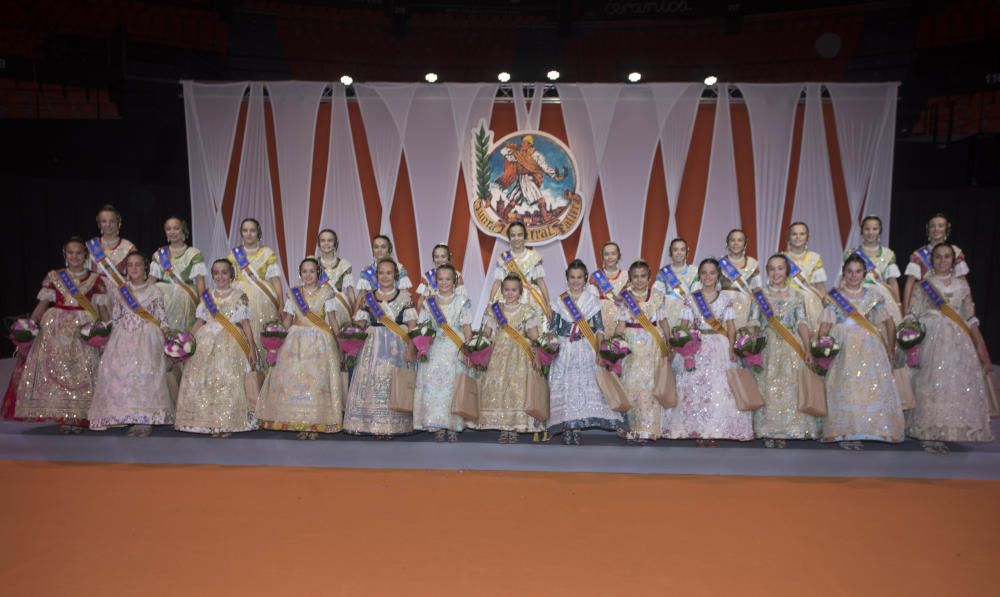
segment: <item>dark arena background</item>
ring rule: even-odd
[[[655,272],[669,263],[671,237],[687,238],[691,262],[724,254],[726,230],[745,229],[748,255],[762,261],[789,248],[786,230],[793,221],[810,217],[811,247],[823,254],[829,288],[839,281],[841,251],[856,248],[864,215],[881,216],[901,271],[927,239],[927,221],[941,213],[950,221],[949,242],[962,248],[981,335],[995,363],[1000,346],[1000,1],[634,1],[9,0],[0,4],[0,188],[3,218],[1,315],[11,322],[32,312],[48,271],[64,267],[63,242],[100,235],[94,216],[107,203],[122,213],[121,234],[148,256],[164,245],[164,220],[175,216],[191,223],[193,244],[212,261],[240,242],[239,220],[252,215],[264,222],[264,245],[275,248],[286,290],[322,228],[334,228],[355,276],[371,262],[371,237],[388,233],[416,288],[437,242],[447,243],[469,290],[476,329],[489,305],[495,265],[508,242],[473,223],[475,200],[491,200],[473,135],[545,134],[571,150],[583,222],[540,250],[553,303],[568,286],[562,273],[575,258],[599,268],[604,241],[620,242],[623,266],[642,256]],[[456,445],[419,430],[390,442],[341,432],[297,442],[296,434],[261,428],[220,440],[157,426],[149,438],[128,437],[125,427],[67,435],[59,421],[16,421],[6,412],[0,426],[0,595],[357,594],[614,595],[664,591],[701,595],[801,592],[817,595],[985,595],[1000,592],[1000,445],[947,440],[947,457],[909,436],[898,445],[868,441],[860,453],[817,441],[789,439],[786,450],[765,449],[765,438],[701,447],[702,437],[639,443],[600,429],[584,431],[582,447],[563,445],[562,436],[522,435],[519,445],[497,445],[498,430],[465,431]],[[851,83],[889,88],[880,134],[847,111]],[[5,327],[0,343],[3,388],[22,360]],[[479,95],[453,114],[426,107],[470,89]],[[762,126],[785,106],[788,134],[764,136]],[[212,139],[209,115],[226,113],[233,125]],[[764,148],[781,153],[782,167],[768,169]],[[790,84],[782,104],[775,98],[766,84]],[[235,89],[228,113],[216,103],[226,89]],[[810,169],[809,148],[822,152],[821,170]],[[436,154],[444,175],[429,176]],[[593,99],[612,89],[614,104]],[[443,113],[447,131],[430,124]]]

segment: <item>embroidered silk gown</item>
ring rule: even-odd
[[[695,371],[686,371],[683,366],[676,367],[678,403],[673,409],[665,409],[663,420],[663,436],[672,439],[683,439],[687,438],[749,440],[754,438],[752,412],[738,410],[727,377],[727,371],[736,365],[730,358],[731,351],[728,337],[715,331],[698,310],[685,306],[680,315],[680,319],[690,321],[692,328],[698,329],[701,335],[701,348],[694,358],[696,367]],[[723,324],[735,318],[732,293],[721,292],[709,306],[718,321]]]
[[[235,288],[245,293],[248,298],[250,316],[249,320],[252,331],[255,337],[254,342],[258,349],[260,361],[264,362],[266,354],[259,340],[261,330],[264,324],[279,319],[278,309],[267,293],[260,288],[257,283],[253,281],[248,273],[241,270],[231,250],[227,258],[232,263],[236,273],[236,278],[233,284]],[[277,261],[277,257],[269,247],[260,246],[253,254],[247,253],[247,258],[258,281],[267,288],[269,292],[274,293],[274,289],[269,280],[281,277],[281,271]],[[282,298],[276,295],[276,300]]]
[[[927,333],[920,347],[920,368],[914,370],[912,376],[916,407],[907,413],[906,435],[923,440],[973,442],[990,441],[994,438],[990,430],[988,402],[982,369],[973,343],[969,335],[935,306],[921,287],[915,286],[910,309],[926,327]],[[952,278],[949,285],[931,272],[923,277],[931,283],[941,298],[970,326],[978,325],[969,285],[964,278]]]
[[[283,311],[295,317],[278,354],[276,364],[269,372],[261,389],[256,414],[260,427],[268,429],[333,433],[340,430],[342,421],[343,399],[340,375],[340,356],[335,340],[329,329],[314,325],[301,311],[295,300],[287,298]],[[311,293],[303,288],[299,289],[310,310],[317,317],[325,321],[327,312],[335,308],[334,291],[324,284]]]
[[[250,364],[238,341],[214,318],[202,302],[198,304],[196,318],[204,322],[195,335],[196,351],[185,363],[176,409],[175,429],[195,433],[214,433],[241,432],[255,429],[254,405],[248,400],[244,388],[244,374],[250,371]],[[213,300],[218,309],[241,331],[239,323],[249,318],[249,304],[247,296],[241,291],[233,288],[228,295],[222,296],[216,291],[211,291]]]
[[[881,335],[877,336],[832,305],[828,305],[822,313],[821,322],[834,324],[830,333],[841,345],[841,350],[834,359],[826,376],[826,389],[828,413],[822,424],[822,441],[842,441],[869,440],[891,442],[902,442],[904,422],[899,396],[892,376],[892,367]],[[846,290],[842,292],[858,312],[878,328],[889,316],[882,303],[881,295],[869,288],[862,287],[863,293],[860,298],[850,297]]]
[[[97,368],[100,358],[100,351],[85,344],[78,334],[79,326],[96,320],[91,314],[82,309],[58,276],[57,271],[51,271],[42,282],[38,298],[51,304],[41,318],[39,334],[34,341],[24,364],[17,387],[17,398],[14,416],[30,421],[53,421],[61,423],[85,423],[92,399]],[[86,270],[80,277],[69,274],[79,291],[84,294],[95,307],[108,305],[104,278]]]
[[[150,261],[150,277],[158,280],[157,285],[163,294],[166,313],[165,323],[172,329],[186,331],[194,324],[196,304],[182,287],[178,285],[174,278],[165,272],[158,251]],[[198,249],[188,246],[179,256],[170,255],[171,271],[175,277],[198,293],[194,279],[199,276],[210,278],[203,255]]]
[[[807,251],[801,256],[797,258],[787,251],[783,254],[793,261],[801,269],[802,277],[810,284],[819,284],[827,281],[827,276],[824,269],[821,256],[817,252]],[[809,323],[810,329],[814,331],[818,328],[823,310],[823,301],[796,279],[789,276],[788,283],[791,287],[801,292],[805,303],[806,312]]]
[[[98,367],[94,397],[88,416],[91,429],[103,430],[111,427],[136,424],[153,425],[173,424],[176,405],[170,394],[166,379],[168,364],[164,349],[164,334],[159,328],[133,312],[125,302],[120,293],[115,292],[112,310],[113,329]],[[161,323],[165,316],[163,297],[159,289],[151,280],[140,286],[128,285],[136,301]]]
[[[541,431],[545,426],[525,412],[528,375],[532,373],[532,361],[516,341],[506,332],[499,328],[491,307],[483,320],[483,326],[493,331],[494,348],[488,368],[480,382],[480,414],[477,425],[479,429],[493,429],[503,431],[526,432]],[[538,327],[542,317],[530,304],[519,303],[515,311],[504,311],[508,324],[526,338],[528,329]]]
[[[389,410],[390,385],[394,368],[414,369],[413,365],[406,363],[405,358],[407,344],[395,333],[378,321],[362,296],[359,302],[361,309],[356,312],[354,318],[356,322],[367,321],[367,338],[354,368],[344,416],[344,430],[350,433],[381,435],[407,434],[413,430],[412,414]],[[385,315],[405,329],[405,324],[416,320],[416,313],[408,292],[398,289],[391,300],[378,302]]]
[[[451,413],[457,376],[468,373],[462,358],[462,354],[453,342],[438,325],[429,307],[425,306],[419,314],[418,322],[429,322],[438,331],[428,353],[428,361],[418,364],[413,413],[413,429],[432,431],[444,429],[460,432],[465,426],[464,419]],[[471,324],[471,302],[467,297],[456,293],[446,299],[436,296],[436,301],[447,323],[458,335],[462,337],[461,325]]]
[[[750,324],[761,328],[767,338],[763,356],[763,372],[753,374],[766,405],[753,413],[753,426],[757,438],[802,439],[816,439],[819,434],[819,420],[798,411],[799,371],[806,365],[794,348],[772,327],[754,300],[750,310]],[[798,325],[807,322],[804,299],[800,293],[789,288],[775,289],[765,286],[763,291],[778,321],[799,341]]]
[[[624,335],[630,349],[631,353],[622,360],[622,373],[621,380],[631,407],[626,415],[629,429],[636,439],[658,439],[661,435],[663,409],[653,395],[656,368],[662,357],[658,343],[634,318],[627,304],[622,304],[618,313],[617,320],[626,322]],[[639,307],[660,333],[659,322],[667,317],[670,299],[654,287],[649,289],[645,295],[632,294]]]
[[[558,336],[560,341],[560,350],[550,367],[548,379],[550,390],[550,417],[546,423],[549,431],[554,434],[567,430],[594,428],[613,430],[624,428],[623,416],[609,408],[597,383],[596,376],[597,371],[596,354],[591,344],[583,335],[560,297],[552,303],[553,317],[550,330]],[[587,286],[575,303],[595,334],[603,333],[602,304],[593,286]]]
[[[868,274],[864,279],[864,285],[877,291],[882,298],[886,310],[897,325],[902,322],[902,315],[899,305],[889,289],[884,283],[892,279],[899,279],[901,274],[896,262],[896,257],[893,251],[887,247],[880,246],[875,256],[865,254],[875,265],[874,272],[878,277],[878,282],[873,274]],[[856,249],[843,253],[844,262]]]

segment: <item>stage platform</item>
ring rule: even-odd
[[[0,422],[0,460],[27,461],[84,462],[343,468],[678,474],[814,477],[863,477],[1000,480],[1000,444],[952,444],[952,453],[946,456],[926,454],[914,440],[897,445],[867,443],[864,452],[849,452],[832,445],[808,441],[790,443],[785,450],[766,449],[761,442],[720,442],[716,448],[698,448],[693,441],[658,441],[643,447],[630,446],[611,432],[591,431],[583,433],[583,446],[563,446],[557,437],[552,442],[533,444],[530,435],[522,435],[520,445],[498,445],[496,432],[464,432],[456,444],[435,444],[432,434],[420,433],[385,441],[339,433],[323,436],[317,441],[299,441],[294,433],[263,431],[235,434],[226,440],[177,432],[167,427],[157,427],[150,438],[128,438],[124,429],[62,437],[54,424]],[[6,386],[9,360],[0,372]],[[1000,437],[1000,423],[994,421],[994,435]]]

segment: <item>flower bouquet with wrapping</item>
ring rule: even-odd
[[[342,370],[347,370],[354,367],[357,361],[357,356],[363,347],[368,335],[367,331],[363,328],[353,324],[348,323],[341,327],[337,335],[337,340],[340,347],[344,354],[344,361],[342,364]]]
[[[273,365],[276,363],[278,351],[287,336],[287,331],[279,320],[272,320],[263,325],[260,337],[262,347],[267,350],[266,361],[268,365]]]
[[[26,357],[34,340],[40,332],[40,328],[36,322],[29,318],[18,318],[9,325],[9,336],[11,340],[16,346],[21,355]]]
[[[96,322],[87,322],[80,326],[79,331],[80,336],[87,345],[100,349],[106,345],[109,339],[112,329],[112,324],[109,322],[98,321]]]
[[[463,345],[463,349],[473,369],[480,372],[486,371],[493,351],[493,343],[482,331],[476,331],[468,342]]]
[[[668,340],[671,346],[675,348],[676,352],[683,357],[683,363],[686,371],[693,371],[696,369],[694,356],[701,350],[701,340],[699,330],[692,328],[676,326],[672,328],[670,336]]]
[[[906,366],[913,368],[920,368],[920,359],[919,352],[920,346],[926,335],[926,329],[924,325],[918,321],[905,321],[897,328],[896,337],[898,346],[906,352]]]
[[[196,343],[194,337],[188,332],[174,330],[170,330],[165,334],[164,351],[168,357],[181,361],[188,359],[196,351]]]
[[[551,364],[558,354],[560,347],[559,337],[552,332],[548,332],[539,336],[537,340],[532,341],[535,353],[542,367],[541,373],[547,377]]]
[[[428,359],[428,352],[436,336],[436,329],[428,322],[423,322],[407,332],[416,350],[416,356],[420,362],[426,362]]]
[[[625,338],[621,335],[617,334],[603,340],[599,346],[599,351],[603,366],[616,375],[621,375],[622,371],[622,366],[619,362],[630,354],[631,350]]]
[[[841,351],[841,345],[831,336],[826,335],[818,337],[811,342],[810,351],[814,359],[814,369],[818,375],[822,376],[826,375],[834,358]]]
[[[762,353],[767,341],[766,335],[761,330],[752,330],[747,327],[741,327],[736,333],[734,345],[734,352],[742,359],[744,366],[751,369],[757,373],[761,373],[763,369]]]

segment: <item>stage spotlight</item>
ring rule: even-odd
[[[560,74],[559,71],[555,70],[549,70],[546,76],[549,80],[554,81],[558,80],[560,78]]]
[[[438,80],[438,76],[436,73],[430,72],[425,75],[425,80],[429,83],[434,83]]]
[[[343,76],[339,78],[341,83],[346,86],[350,86],[353,82],[353,78],[347,75],[343,75]]]
[[[714,75],[708,75],[704,80],[704,84],[707,86],[711,86],[716,84],[718,80],[718,78]]]
[[[503,71],[505,72],[500,72],[497,76],[498,80],[503,83],[509,82],[511,78],[511,77],[510,73]]]
[[[628,75],[628,81],[632,83],[636,83],[640,81],[642,76],[639,72],[633,72]]]

